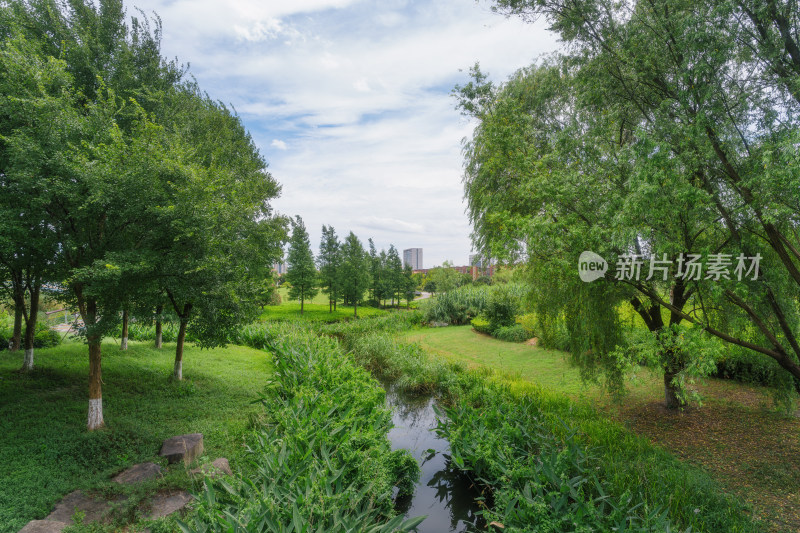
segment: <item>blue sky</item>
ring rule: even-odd
[[[163,23],[163,53],[190,65],[190,71],[207,93],[236,108],[283,189],[274,206],[279,213],[303,216],[314,246],[319,243],[321,224],[332,224],[343,238],[351,229],[365,242],[371,236],[379,249],[394,244],[399,248],[423,247],[425,268],[448,260],[465,265],[472,246],[463,198],[461,142],[472,131],[472,125],[456,111],[450,92],[455,84],[467,82],[467,69],[477,61],[495,82],[504,80],[514,71],[557,49],[556,38],[541,25],[533,25],[492,13],[488,2],[469,0],[406,1],[308,0],[288,1],[220,0],[127,0],[128,15],[136,15],[135,8],[158,13]]]

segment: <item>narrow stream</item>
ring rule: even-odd
[[[469,533],[486,530],[485,522],[482,517],[475,514],[481,509],[474,499],[480,495],[467,478],[449,467],[449,444],[447,440],[438,437],[434,430],[437,425],[433,398],[406,395],[386,386],[386,403],[393,411],[394,428],[388,434],[393,449],[407,449],[421,466],[420,480],[413,495],[398,499],[395,504],[398,511],[407,517],[428,516],[417,528],[418,533],[442,533],[446,532]]]

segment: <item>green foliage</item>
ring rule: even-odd
[[[328,296],[330,304],[334,303],[340,298],[340,283],[341,285],[340,272],[341,259],[340,250],[340,243],[333,227],[322,225],[322,235],[319,254],[317,258],[317,262],[321,283],[321,288]],[[329,311],[333,311],[329,305]]]
[[[489,321],[480,317],[473,318],[470,323],[475,330],[481,333],[487,334],[491,335],[492,331]]]
[[[727,496],[702,471],[683,464],[667,453],[598,414],[593,407],[577,404],[533,386],[493,378],[484,371],[467,372],[464,368],[429,357],[413,345],[398,344],[385,335],[365,331],[363,339],[346,335],[357,359],[385,377],[395,378],[398,385],[424,383],[424,391],[434,391],[448,407],[440,419],[439,432],[450,441],[452,465],[494,493],[494,504],[487,512],[487,519],[503,524],[506,529],[523,532],[578,531],[669,531],[742,532],[759,531],[739,502]]]
[[[288,270],[286,274],[286,281],[290,284],[289,295],[291,299],[299,300],[301,304],[301,314],[305,299],[313,299],[317,292],[318,277],[313,254],[311,250],[308,234],[301,218],[298,215],[293,223],[293,227],[287,259]]]
[[[357,308],[370,284],[369,257],[365,252],[362,243],[355,234],[351,231],[342,246],[341,251],[341,268],[342,294],[346,302],[354,306],[354,316],[357,316]]]
[[[493,330],[492,335],[499,340],[510,342],[524,342],[530,338],[528,331],[523,326],[518,324],[515,324],[510,326],[501,326]]]
[[[57,346],[62,343],[62,335],[56,331],[49,328],[45,323],[37,322],[34,340],[34,348],[49,348]]]
[[[468,323],[479,314],[490,322],[490,331],[502,326],[510,326],[515,323],[515,315],[522,311],[524,299],[528,291],[528,287],[523,284],[512,283],[504,285],[482,286],[466,285],[420,302],[420,308],[426,322],[441,322],[458,325]]]
[[[4,352],[0,360],[0,423],[3,435],[0,451],[0,533],[16,533],[30,520],[45,518],[61,498],[76,489],[99,490],[112,495],[120,494],[117,484],[109,481],[112,476],[137,463],[154,460],[163,440],[175,435],[202,431],[207,452],[228,458],[234,471],[249,468],[241,441],[248,431],[249,418],[259,413],[252,401],[262,390],[271,370],[268,354],[253,349],[233,346],[208,350],[187,346],[185,366],[193,381],[180,384],[167,378],[172,366],[171,359],[148,344],[131,342],[128,350],[122,353],[116,344],[107,341],[103,346],[106,355],[103,362],[105,388],[114,400],[107,405],[108,422],[105,431],[87,432],[85,418],[87,361],[85,344],[68,343],[52,348],[37,350],[37,366],[29,373],[18,373],[24,354]],[[179,475],[171,474],[146,490],[192,489],[192,483],[181,467]],[[122,522],[113,522],[106,531],[125,529]],[[132,515],[139,499],[133,498]],[[115,513],[114,519],[128,519]]]
[[[272,336],[276,372],[261,400],[263,411],[248,443],[254,470],[250,475],[227,482],[209,482],[198,496],[197,513],[183,528],[187,531],[320,531],[343,532],[352,530],[381,532],[410,531],[421,519],[404,520],[393,516],[392,487],[407,491],[419,477],[419,467],[406,451],[391,452],[387,434],[391,426],[391,416],[384,403],[384,392],[364,370],[356,366],[337,346],[335,341],[298,326],[279,326]]]
[[[442,322],[450,324],[464,324],[480,314],[485,308],[488,300],[490,288],[485,286],[476,286],[468,285],[445,292],[440,292],[437,296],[422,301],[419,307],[424,317],[425,322]]]

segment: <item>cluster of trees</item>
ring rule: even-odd
[[[285,278],[289,286],[289,297],[300,301],[302,315],[305,300],[313,298],[320,290],[328,295],[330,313],[335,310],[338,302],[353,306],[356,317],[358,305],[366,299],[372,304],[385,306],[388,300],[393,306],[404,298],[409,306],[417,285],[409,265],[403,266],[395,245],[390,245],[388,252],[382,250],[378,253],[370,237],[368,252],[352,230],[341,243],[333,227],[323,225],[319,253],[315,259],[310,244],[308,233],[301,218],[297,216],[294,221],[287,259],[288,269]]]
[[[223,345],[231,329],[254,314],[258,290],[286,240],[287,220],[274,214],[269,203],[281,191],[239,118],[221,103],[213,100],[186,76],[185,68],[160,56],[160,20],[144,17],[127,19],[121,0],[30,1],[0,4],[0,281],[14,303],[17,337],[24,321],[24,338],[26,370],[33,367],[33,335],[42,285],[51,283],[61,291],[61,299],[79,310],[89,354],[89,430],[103,426],[101,363],[101,340],[123,320],[123,349],[130,316],[160,322],[165,309],[172,309],[180,322],[174,376],[182,378],[183,343],[189,327],[201,346]]]
[[[567,45],[567,52],[520,71],[501,86],[494,86],[476,66],[471,82],[456,89],[460,108],[479,123],[465,147],[465,191],[478,248],[491,257],[528,256],[539,318],[565,320],[573,355],[587,371],[601,370],[616,380],[627,366],[648,357],[663,368],[666,404],[671,407],[681,404],[682,383],[689,375],[708,372],[712,346],[732,344],[773,360],[785,370],[787,391],[800,380],[800,150],[800,48],[798,3],[769,0],[679,0],[619,2],[612,0],[496,0],[496,10],[530,19],[544,18]],[[667,275],[628,276],[583,284],[577,277],[577,259],[584,250],[594,251],[613,264],[632,255],[663,261]],[[691,254],[732,260],[731,274],[739,257],[761,257],[758,277],[681,276],[682,259]],[[629,302],[652,334],[637,347],[620,348],[619,305]]]

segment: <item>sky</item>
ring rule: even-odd
[[[490,2],[470,0],[265,0],[126,0],[128,15],[157,13],[163,22],[162,54],[187,65],[203,90],[237,111],[282,188],[281,196],[272,203],[277,213],[302,216],[316,252],[323,224],[333,226],[342,239],[352,230],[365,243],[372,236],[377,249],[422,247],[425,269],[448,261],[466,265],[472,248],[462,182],[462,139],[470,136],[474,125],[456,110],[452,89],[469,81],[468,70],[477,61],[494,82],[501,82],[518,69],[559,48],[555,36],[541,24],[529,24],[491,12]]]

